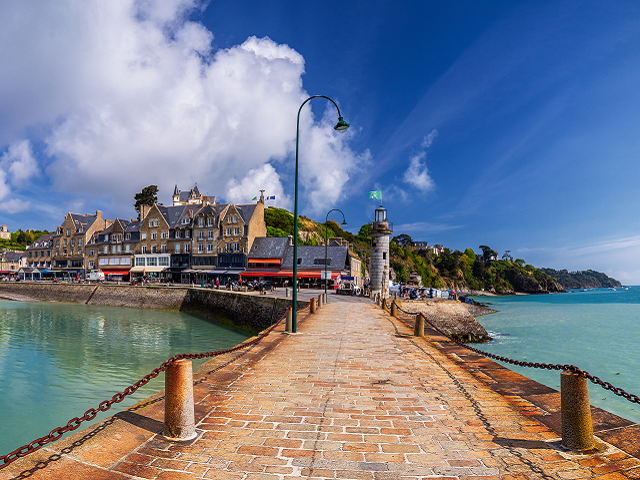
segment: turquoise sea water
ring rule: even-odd
[[[640,395],[640,287],[598,289],[549,295],[501,297],[475,297],[500,312],[477,318],[495,340],[477,346],[482,350],[519,360],[543,363],[572,364],[633,394]],[[633,404],[589,382],[590,399],[592,404],[635,422],[640,422],[640,405]],[[508,368],[548,386],[560,390],[560,372],[521,367],[503,364]]]
[[[214,351],[234,346],[246,339],[247,334],[187,314],[133,309],[48,303],[28,303],[0,301],[0,456],[47,434],[54,428],[65,425],[71,418],[83,416],[86,410],[93,408],[142,378],[171,356],[181,353]],[[81,428],[85,428],[136,403],[164,388],[164,373],[107,411],[97,416],[95,420],[83,423]],[[194,370],[205,361],[194,361]]]

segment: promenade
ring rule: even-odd
[[[217,479],[221,480],[338,479],[501,479],[506,480],[599,478],[610,480],[640,477],[640,461],[611,445],[601,443],[600,451],[586,455],[563,451],[557,434],[518,407],[517,403],[489,388],[428,339],[411,337],[412,329],[365,299],[349,298],[343,300],[331,294],[330,302],[313,315],[301,315],[297,335],[285,335],[282,324],[251,350],[213,359],[195,378],[196,419],[200,437],[190,442],[171,443],[162,439],[163,392],[103,422],[46,447],[0,471],[0,478],[65,479],[120,479],[137,478],[167,480]]]

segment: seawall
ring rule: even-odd
[[[185,287],[115,285],[111,284],[86,284],[35,282],[1,282],[0,287],[0,298],[24,301],[30,300],[121,307],[181,311],[228,324],[253,332],[258,332],[268,327],[274,321],[282,316],[291,303],[290,299],[257,296],[253,294],[223,290]],[[299,308],[304,307],[308,302],[298,301]]]

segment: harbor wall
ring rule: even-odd
[[[179,311],[218,321],[256,333],[266,328],[282,316],[291,303],[290,299],[260,296],[247,293],[213,289],[166,286],[140,286],[105,284],[86,284],[29,282],[0,282],[0,298],[5,298],[22,301],[44,301],[133,308],[138,308]],[[299,308],[305,307],[307,302],[300,301]]]

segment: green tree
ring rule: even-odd
[[[157,185],[150,185],[143,188],[141,192],[135,194],[134,198],[135,200],[134,207],[138,213],[138,219],[142,218],[140,214],[142,204],[143,205],[153,206],[157,201],[157,197],[158,189]]]
[[[413,241],[411,237],[409,235],[405,234],[401,234],[392,238],[391,241],[395,243],[403,248],[405,248],[409,246],[413,246]]]

